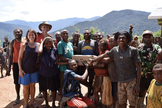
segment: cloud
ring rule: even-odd
[[[31,12],[25,11],[23,11],[20,13],[26,15],[30,13]]]
[[[90,18],[96,16],[102,16],[110,12],[111,11],[116,10],[129,9],[145,11],[150,12],[162,5],[162,0],[156,0],[152,1],[144,0],[138,0],[134,1],[126,0],[115,0],[111,1],[107,0],[0,0],[0,21],[19,19],[27,21],[52,21],[60,19],[70,18],[75,17],[86,18]]]

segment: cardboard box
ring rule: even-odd
[[[87,61],[91,58],[94,58],[98,56],[92,55],[74,55],[73,54],[72,59],[76,60],[79,66],[83,66],[82,61]]]

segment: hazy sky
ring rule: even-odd
[[[117,10],[130,9],[143,11],[150,12],[154,11],[157,8],[162,7],[162,0],[0,0],[0,22],[17,19],[28,21],[54,21],[60,19],[70,18],[74,17],[85,18],[90,18],[96,16],[102,16],[114,10]]]

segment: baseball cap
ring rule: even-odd
[[[145,30],[142,35],[143,36],[147,34],[152,35],[153,37],[153,33],[151,31],[147,30]]]

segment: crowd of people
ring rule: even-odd
[[[132,33],[133,25],[130,25],[129,32],[125,31],[118,31],[109,36],[108,34],[106,40],[101,32],[97,32],[92,35],[90,29],[85,29],[84,34],[84,40],[80,40],[80,34],[77,30],[72,34],[72,39],[69,39],[69,34],[67,30],[57,31],[54,38],[51,34],[48,34],[52,27],[48,22],[42,22],[38,27],[42,33],[37,32],[33,29],[29,29],[26,34],[25,38],[22,37],[23,31],[20,27],[12,31],[15,37],[12,41],[9,41],[7,37],[4,37],[3,48],[1,46],[0,51],[1,77],[3,77],[3,69],[6,68],[6,76],[9,76],[12,68],[15,87],[15,89],[17,96],[14,104],[20,104],[20,85],[24,86],[23,87],[24,108],[29,108],[29,96],[30,98],[30,105],[34,108],[38,108],[39,106],[35,100],[35,84],[39,82],[39,92],[38,97],[43,97],[45,101],[45,107],[49,108],[48,97],[48,92],[50,92],[53,100],[52,108],[56,108],[55,101],[57,92],[59,93],[61,98],[59,104],[60,108],[68,107],[71,108],[77,107],[78,108],[127,108],[127,100],[129,103],[129,108],[140,108],[144,107],[144,102],[146,95],[147,97],[146,102],[147,108],[162,108],[162,66],[161,62],[162,56],[161,44],[159,46],[160,38],[154,38],[153,33],[148,30],[144,30],[142,34],[142,41],[138,40],[138,36],[133,36]],[[71,58],[74,55],[95,55],[87,61],[82,60],[82,65],[78,65],[77,61]],[[84,85],[89,89],[85,97],[82,95],[80,83]]]

